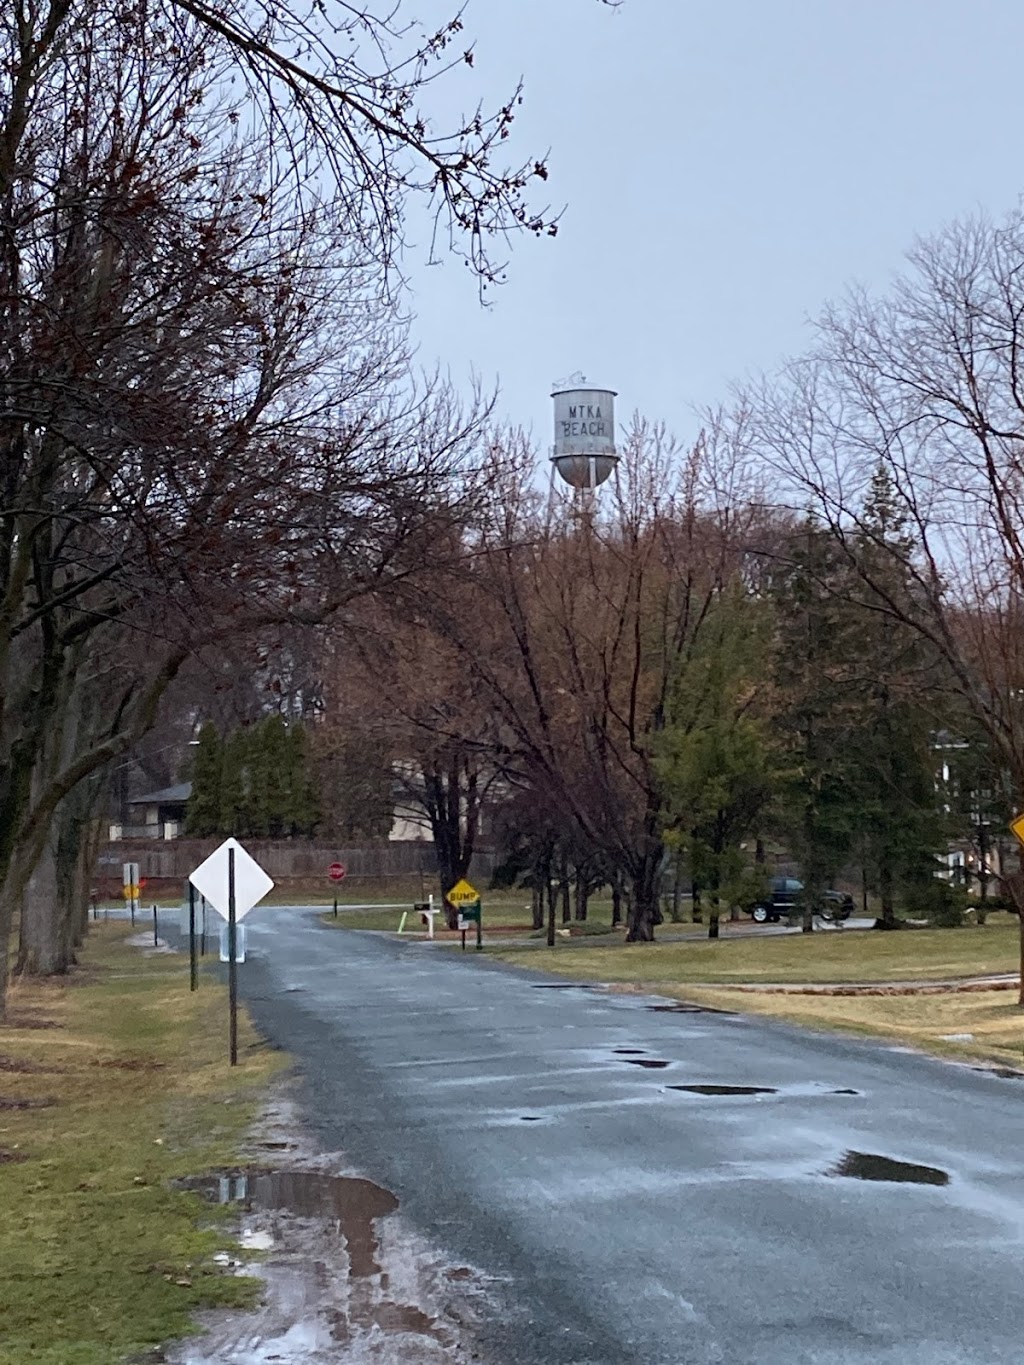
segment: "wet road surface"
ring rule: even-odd
[[[418,1232],[488,1277],[497,1305],[479,1340],[482,1358],[497,1365],[990,1365],[1024,1358],[1018,1293],[1024,1264],[1024,1080],[1003,1079],[891,1049],[728,1015],[680,1011],[638,996],[611,996],[413,941],[325,928],[314,915],[267,908],[249,916],[249,959],[239,972],[241,990],[263,1032],[298,1059],[310,1123],[326,1148],[342,1149],[362,1174],[393,1194]]]

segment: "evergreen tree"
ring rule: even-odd
[[[861,612],[857,643],[861,661],[861,706],[866,719],[856,750],[858,820],[869,873],[881,900],[881,924],[891,928],[896,922],[896,895],[933,883],[938,866],[936,854],[946,846],[950,823],[940,811],[936,790],[936,756],[933,737],[939,726],[941,676],[933,654],[919,633],[903,621],[914,614],[915,577],[911,571],[914,543],[886,470],[881,466],[875,473],[852,550],[860,588],[850,595]],[[894,620],[891,606],[899,608]]]
[[[284,737],[282,769],[283,776],[281,809],[283,825],[286,833],[293,836],[311,836],[320,819],[320,804],[309,753],[306,732],[301,724],[295,723],[287,729]]]
[[[936,852],[945,845],[946,832],[936,798],[933,735],[937,725],[937,671],[920,634],[893,617],[913,615],[913,543],[885,472],[875,474],[859,523],[846,534],[826,532],[809,520],[795,533],[787,564],[774,578],[774,593],[779,615],[776,674],[780,704],[776,724],[787,751],[789,772],[781,808],[783,836],[797,857],[805,885],[805,928],[809,928],[821,892],[856,850],[881,903],[880,926],[896,926],[896,898],[931,882],[937,869]]]
[[[185,825],[187,834],[196,837],[208,837],[221,832],[223,745],[216,727],[208,721],[200,730],[192,768],[192,791],[187,805]]]
[[[220,817],[220,832],[226,836],[241,838],[249,836],[247,778],[248,746],[246,730],[237,729],[224,741],[221,786]]]
[[[291,778],[289,768],[290,764],[289,727],[281,713],[275,713],[264,720],[259,727],[258,751],[254,754],[250,770],[250,778],[253,788],[253,809],[259,813],[260,837],[282,838],[290,833]]]
[[[705,893],[710,906],[709,937],[717,937],[721,905],[740,901],[752,874],[740,846],[770,798],[776,778],[775,763],[764,724],[757,712],[758,679],[762,678],[770,634],[770,613],[766,603],[751,600],[738,583],[722,595],[709,613],[688,655],[681,660],[669,697],[658,768],[663,788],[667,844],[688,855],[693,878]]]
[[[783,754],[783,773],[777,806],[781,834],[797,860],[804,885],[803,928],[810,933],[820,897],[845,862],[857,828],[858,810],[854,774],[856,753],[865,720],[858,693],[858,680],[849,666],[857,657],[857,618],[843,599],[845,561],[837,541],[808,518],[794,533],[787,560],[773,575],[772,588],[778,619],[774,672],[777,699],[774,726]]]

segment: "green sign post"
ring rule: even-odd
[[[466,941],[466,932],[469,924],[475,922],[476,930],[476,950],[482,950],[482,909],[481,902],[478,898],[475,902],[458,907],[458,926],[462,934],[462,947],[465,951]]]
[[[478,950],[482,949],[482,929],[481,900],[478,892],[466,880],[461,880],[448,892],[447,899],[456,909],[458,914],[457,927],[461,932],[461,942],[463,951],[466,945],[466,931],[471,923],[476,924],[476,946]]]

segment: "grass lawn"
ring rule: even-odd
[[[80,969],[62,982],[19,984],[9,994],[7,1023],[0,1024],[0,1184],[4,1214],[0,1222],[0,1365],[113,1365],[157,1342],[188,1333],[192,1309],[248,1303],[258,1291],[258,1281],[226,1275],[213,1261],[214,1252],[233,1245],[197,1196],[171,1190],[170,1179],[237,1161],[237,1148],[268,1082],[284,1061],[262,1044],[243,1015],[239,1020],[240,1066],[228,1067],[226,990],[205,976],[197,993],[189,993],[187,957],[143,954],[125,943],[131,926],[114,921],[92,925]]]
[[[530,948],[490,949],[501,960],[574,978],[627,985],[657,994],[749,1014],[759,1014],[809,1026],[888,1038],[944,1056],[1024,1067],[1024,1012],[1016,1005],[1017,991],[891,996],[817,996],[735,990],[737,984],[779,984],[926,981],[1014,972],[1019,965],[1019,928],[1015,916],[994,914],[984,927],[880,933],[868,931],[822,932],[806,935],[628,946],[599,939],[556,945],[555,950]],[[972,1035],[970,1040],[951,1041],[942,1035]]]
[[[566,977],[609,982],[730,984],[934,980],[1016,971],[1020,955],[1017,918],[1001,913],[992,916],[984,927],[935,930],[911,930],[887,933],[867,931],[823,931],[812,934],[627,945],[617,938],[561,941],[552,949],[500,947],[490,951],[502,959],[521,966],[550,970]]]
[[[1024,1068],[1024,1011],[1017,1004],[1017,991],[901,996],[836,997],[739,992],[725,988],[711,990],[693,987],[670,991],[673,995],[714,1007],[783,1019],[797,1024],[895,1040],[943,1056],[968,1060],[988,1060],[1019,1069]],[[947,1035],[969,1035],[971,1040],[951,1041]]]
[[[505,930],[520,929],[525,937],[532,932],[532,920],[529,893],[520,893],[483,895],[483,924],[485,940],[488,928]],[[336,921],[329,908],[323,922],[333,926],[350,929],[397,930],[403,909],[348,909],[339,898],[339,912]],[[412,912],[413,900],[402,907],[409,910],[406,933],[425,933],[417,917]],[[591,918],[596,922],[611,923],[610,901],[607,907],[598,904]],[[441,930],[443,919],[440,914],[435,921],[435,932]],[[434,904],[440,909],[440,899],[435,893]]]

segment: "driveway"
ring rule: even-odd
[[[993,1365],[1022,1359],[1019,1289],[1024,1263],[1024,1169],[1020,1156],[1024,1084],[888,1048],[729,1015],[685,1011],[651,998],[611,995],[419,942],[327,928],[313,914],[259,908],[249,918],[249,957],[238,976],[259,1027],[298,1059],[310,1122],[325,1148],[344,1150],[358,1170],[394,1193],[415,1232],[490,1278],[497,1304],[479,1340],[481,1359],[496,1365]]]

